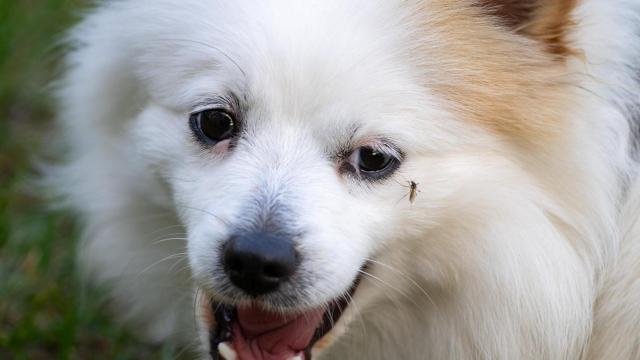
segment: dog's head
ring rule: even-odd
[[[251,1],[213,2],[188,0],[171,10],[151,4],[134,22],[140,23],[129,36],[141,39],[130,49],[139,61],[135,76],[147,84],[149,104],[135,124],[136,140],[149,162],[171,189],[174,205],[189,232],[188,249],[191,270],[199,290],[199,316],[211,354],[235,352],[242,359],[283,359],[308,356],[313,346],[337,323],[343,330],[352,317],[340,316],[354,297],[365,307],[381,298],[400,296],[451,280],[464,259],[460,245],[429,240],[429,233],[473,202],[458,200],[465,195],[480,197],[485,185],[499,179],[509,162],[502,150],[517,143],[533,147],[563,125],[556,120],[564,105],[564,89],[558,82],[567,50],[559,23],[563,10],[539,0],[540,8],[520,7],[517,1]],[[553,29],[555,37],[546,36]]]

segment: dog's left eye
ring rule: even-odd
[[[351,154],[349,160],[349,166],[345,169],[351,169],[363,179],[372,180],[382,179],[393,173],[394,170],[397,169],[400,163],[399,157],[392,155],[393,151],[386,151],[383,149],[376,147],[365,146],[355,149]]]
[[[377,172],[384,170],[389,166],[393,159],[393,157],[389,155],[369,147],[363,147],[358,150],[358,167],[361,171],[366,173]]]
[[[237,127],[234,117],[231,114],[224,110],[216,109],[209,109],[191,115],[190,120],[191,127],[198,139],[207,144],[214,144],[229,139],[236,133]]]

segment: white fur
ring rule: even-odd
[[[60,115],[70,147],[68,164],[51,178],[86,222],[86,235],[78,257],[92,280],[110,287],[120,316],[136,325],[148,340],[188,343],[195,339],[193,288],[216,294],[215,273],[219,246],[236,226],[264,210],[253,206],[254,200],[282,202],[293,215],[290,226],[305,229],[300,241],[306,279],[312,282],[299,307],[319,306],[342,294],[350,285],[363,261],[372,258],[371,276],[365,278],[343,320],[331,334],[342,334],[321,359],[628,359],[640,357],[640,267],[639,227],[635,225],[640,207],[638,185],[627,191],[625,185],[635,182],[635,164],[629,154],[629,127],[620,104],[640,104],[638,85],[625,65],[638,59],[637,26],[640,3],[634,0],[584,0],[575,14],[579,29],[572,35],[588,61],[570,64],[582,78],[581,100],[570,113],[571,135],[535,157],[501,142],[489,132],[446,111],[438,94],[421,86],[421,72],[407,60],[415,27],[408,2],[390,0],[258,1],[132,0],[104,3],[73,31],[72,41],[78,48],[69,55],[69,70],[60,88]],[[248,140],[228,155],[204,151],[194,142],[188,126],[188,114],[226,90],[240,94],[250,106],[245,118]],[[406,160],[393,179],[367,186],[338,174],[329,156],[357,125],[356,141],[366,142],[379,135],[392,140],[405,152]],[[421,191],[414,205],[404,198],[408,179],[417,182]]]

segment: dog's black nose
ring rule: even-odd
[[[295,272],[298,261],[297,254],[291,240],[287,237],[278,236],[267,234],[254,233],[250,234],[233,236],[224,247],[223,254],[223,261],[224,267],[232,283],[250,295],[255,296],[262,295],[274,291]]]

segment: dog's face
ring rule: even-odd
[[[460,245],[429,242],[429,234],[443,218],[466,206],[455,199],[463,192],[483,191],[483,183],[494,180],[505,162],[499,150],[504,139],[538,134],[546,125],[542,119],[551,106],[529,112],[533,102],[557,105],[554,89],[532,77],[533,72],[553,73],[555,66],[531,40],[509,33],[476,7],[444,1],[406,2],[351,1],[295,2],[217,2],[187,1],[174,11],[135,15],[149,20],[129,36],[142,38],[131,51],[140,63],[135,75],[147,85],[149,104],[134,126],[135,141],[148,164],[169,186],[173,205],[189,231],[188,252],[192,274],[207,303],[202,308],[208,345],[238,352],[241,358],[261,358],[261,352],[279,341],[276,357],[283,360],[304,354],[330,328],[325,320],[329,315],[338,316],[352,296],[363,297],[355,287],[372,279],[365,275],[400,261],[414,261],[422,283],[442,282],[461,256],[453,249]],[[415,288],[415,279],[404,272],[393,278],[395,288]],[[388,296],[388,290],[370,288],[362,306]],[[545,89],[534,101],[524,94],[532,89]],[[241,334],[255,332],[251,345]],[[261,338],[265,333],[279,339]]]

